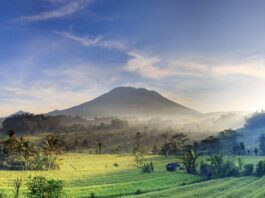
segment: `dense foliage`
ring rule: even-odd
[[[239,132],[230,129],[221,132],[216,136],[210,136],[202,140],[198,143],[197,148],[199,153],[206,155],[220,154],[233,155],[244,155],[246,152],[245,146],[243,142],[239,142],[238,139],[240,136]]]
[[[53,179],[49,180],[44,177],[40,176],[36,176],[36,177],[30,179],[27,185],[29,191],[27,195],[31,198],[56,198],[60,197],[63,189],[63,182],[60,180],[55,180]]]
[[[162,134],[162,138],[166,139],[165,140],[164,143],[161,147],[161,154],[166,155],[170,155],[168,154],[175,155],[182,153],[184,148],[187,143],[189,139],[188,139],[187,135],[186,135],[182,133],[176,133],[174,134],[168,138],[167,134]]]
[[[225,160],[223,155],[211,155],[209,160],[208,161],[210,162],[201,162],[200,169],[200,174],[207,177],[208,179],[215,178],[221,178],[240,175],[240,169],[235,162],[236,161],[226,160]]]
[[[106,121],[110,122],[107,124],[103,122],[101,123],[97,123],[98,121],[97,119],[93,122],[77,116],[62,116],[64,115],[56,116],[52,116],[40,114],[36,115],[28,113],[24,113],[22,114],[16,114],[6,118],[2,123],[3,131],[7,131],[13,129],[19,134],[30,134],[34,135],[45,132],[54,132],[58,133],[67,132],[79,131],[81,132],[95,130],[102,130],[117,129],[128,128],[128,122],[124,120],[116,119],[113,118]]]
[[[187,173],[191,174],[195,174],[196,172],[196,160],[197,160],[199,156],[196,152],[196,151],[192,149],[190,150],[189,150],[185,153],[184,154],[182,158],[183,162],[183,164]]]
[[[35,115],[27,113],[23,114],[20,114],[11,116],[5,119],[3,123],[2,122],[3,130],[5,131],[13,129],[18,133],[24,133],[34,134],[47,131],[55,131],[59,129],[59,121],[58,117],[53,117],[41,115]]]
[[[44,142],[39,148],[32,142],[22,137],[18,138],[15,135],[15,133],[12,129],[9,133],[9,138],[3,140],[0,144],[0,169],[19,170],[44,170],[57,169],[59,168],[56,155],[62,152],[62,146],[61,148],[57,139],[52,136],[47,136],[41,141]],[[52,139],[54,142],[50,143]]]
[[[259,177],[261,177],[265,175],[265,160],[262,160],[258,162],[256,169],[256,175]]]
[[[142,167],[142,172],[145,173],[150,173],[154,172],[154,166],[152,162],[148,162],[150,163],[144,163]]]
[[[245,164],[244,167],[243,175],[248,176],[249,176],[253,175],[254,171],[254,165],[249,163],[247,164]]]

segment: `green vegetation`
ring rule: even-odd
[[[55,180],[53,179],[49,180],[46,178],[41,176],[37,176],[33,178],[30,178],[30,180],[27,184],[29,192],[27,194],[28,197],[33,198],[59,198],[61,195],[63,188],[63,182],[60,180]]]
[[[224,155],[211,155],[209,160],[208,158],[208,160],[210,163],[201,162],[200,169],[200,174],[207,177],[207,179],[216,178],[221,178],[235,176],[239,176],[240,174],[240,163],[236,164],[234,160],[225,160],[223,156]],[[240,160],[237,161],[240,162]]]
[[[0,192],[9,197],[14,197],[14,181],[21,177],[22,184],[20,191],[20,197],[25,197],[29,191],[27,186],[29,177],[43,176],[49,180],[62,180],[64,185],[62,193],[62,197],[92,197],[118,197],[120,196],[137,197],[202,197],[221,196],[225,193],[235,198],[238,193],[244,197],[262,197],[265,193],[260,187],[265,184],[265,179],[253,176],[251,177],[232,177],[221,179],[215,179],[207,181],[202,181],[203,177],[194,175],[186,174],[182,171],[172,172],[165,171],[165,164],[176,161],[181,163],[182,159],[171,156],[166,157],[160,156],[145,155],[146,163],[151,161],[155,168],[154,172],[147,174],[142,173],[142,169],[137,167],[133,155],[91,155],[83,153],[67,153],[59,156],[60,162],[60,170],[46,171],[10,171],[6,170],[0,172]],[[243,167],[249,163],[254,164],[254,172],[259,161],[265,157],[243,156],[242,160],[244,164]],[[199,157],[197,162],[206,161],[210,157]],[[231,160],[232,158],[226,157],[222,157],[226,160]],[[114,166],[115,163],[120,166]]]
[[[185,154],[184,152],[183,158],[182,158],[185,169],[187,173],[191,174],[195,174],[196,172],[196,160],[197,160],[199,156],[195,151],[196,150],[190,149],[192,150],[188,150]]]
[[[246,176],[250,176],[253,175],[254,171],[254,165],[249,163],[250,164],[245,164],[244,166],[244,170],[243,174]]]
[[[121,195],[135,195],[138,188],[143,193],[162,190],[181,185],[188,184],[201,181],[202,177],[198,176],[186,174],[182,171],[178,172],[167,172],[165,169],[165,164],[176,161],[176,157],[172,157],[154,156],[150,155],[145,157],[146,161],[151,161],[156,169],[150,174],[143,174],[141,168],[137,167],[133,155],[92,155],[81,153],[67,153],[59,156],[60,162],[60,170],[42,171],[9,171],[11,170],[0,171],[0,191],[10,197],[14,196],[13,187],[13,182],[18,178],[22,178],[22,184],[20,192],[21,196],[19,197],[24,197],[28,191],[27,188],[27,184],[29,176],[33,177],[38,176],[42,176],[49,179],[62,180],[64,184],[64,189],[62,193],[62,197],[89,197],[93,192],[96,197],[117,197]],[[120,165],[117,167],[113,165],[115,163]]]
[[[143,173],[150,173],[154,172],[154,167],[152,162],[148,163],[143,164],[142,169]]]
[[[265,135],[261,134],[258,139],[259,149],[255,147],[250,148],[248,144],[245,145],[241,134],[237,131],[229,129],[196,142],[191,141],[185,134],[179,132],[169,133],[161,133],[155,136],[147,132],[149,127],[143,126],[144,130],[136,132],[123,120],[112,120],[108,125],[102,124],[95,126],[83,126],[79,130],[93,129],[95,133],[87,133],[82,137],[77,133],[53,135],[46,135],[33,141],[23,137],[17,137],[13,129],[8,131],[9,137],[3,137],[0,143],[0,190],[2,196],[19,198],[20,197],[52,198],[63,197],[99,197],[103,198],[120,197],[200,197],[223,196],[222,189],[228,197],[235,197],[242,191],[244,196],[251,192],[251,197],[263,197],[265,191],[246,191],[247,185],[253,185],[253,190],[258,185],[264,185],[262,178],[265,174],[265,160],[257,154],[264,154],[265,148]],[[29,115],[10,117],[4,123],[5,128],[13,126],[25,128],[29,132],[36,122],[42,123],[39,132],[51,127],[60,130],[61,125],[50,117]],[[134,131],[127,136],[121,137],[122,133],[107,133],[113,129]],[[81,122],[82,118],[73,118],[63,117],[63,119],[77,120]],[[127,143],[125,139],[130,139],[127,145],[120,145],[121,141]],[[72,125],[64,128],[71,130]],[[97,131],[101,129],[107,130],[107,132]],[[230,188],[237,185],[237,189]],[[160,155],[151,155],[151,153]]]
[[[62,147],[59,140],[54,137],[50,135],[45,137],[41,142],[41,146],[37,148],[35,144],[31,141],[27,140],[23,137],[17,138],[14,130],[9,130],[9,137],[0,142],[0,168],[10,170],[53,170],[59,168],[56,155],[62,153]]]
[[[265,179],[258,179],[254,177],[243,177],[239,178],[230,178],[211,180],[203,182],[187,185],[173,187],[165,190],[153,192],[148,193],[137,196],[137,198],[189,198],[193,197],[200,198],[206,198],[219,197],[228,198],[226,197],[233,198],[245,198],[260,197],[264,197],[265,193],[263,188],[262,190],[261,187],[265,183]],[[127,198],[135,197],[133,196],[127,196]]]

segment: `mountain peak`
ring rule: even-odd
[[[84,117],[106,116],[117,117],[172,117],[178,116],[197,115],[201,113],[181,105],[164,97],[158,93],[154,91],[143,88],[127,87],[116,87],[110,91],[90,101],[74,107],[65,110],[52,112],[49,114],[56,115],[76,115]]]
[[[119,93],[123,94],[127,93],[131,93],[136,94],[134,93],[150,94],[154,94],[161,95],[156,92],[152,90],[149,90],[145,88],[140,88],[130,87],[120,86],[122,87],[117,87],[108,92],[109,93],[110,93],[114,92],[119,94]]]
[[[114,88],[109,92],[116,91],[140,91],[153,92],[145,88],[139,88],[128,86],[121,86],[119,87]]]

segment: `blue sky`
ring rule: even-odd
[[[159,92],[177,102],[203,112],[236,110],[253,111],[265,108],[265,7],[265,2],[260,0],[247,1],[240,0],[139,0],[13,0],[2,0],[0,9],[0,117],[20,110],[29,111],[35,113],[47,112],[56,109],[63,109],[89,100],[117,86],[126,86],[145,87]]]

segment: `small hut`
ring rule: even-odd
[[[176,169],[180,168],[180,165],[176,162],[174,163],[168,163],[166,166],[166,170],[171,172],[176,171]]]

